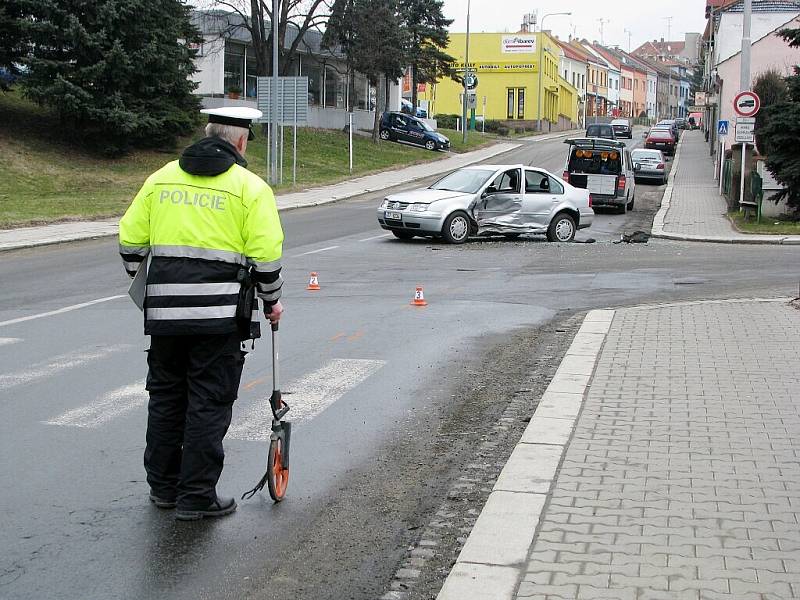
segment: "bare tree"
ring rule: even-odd
[[[225,11],[227,15],[216,13],[212,17],[216,23],[219,36],[226,36],[242,30],[246,31],[251,39],[256,60],[256,75],[261,76],[272,75],[272,0],[210,0],[209,7]],[[293,60],[304,43],[304,37],[308,31],[319,28],[326,22],[331,10],[332,0],[278,0],[278,16],[277,20],[278,32],[279,60],[278,71],[281,76],[289,75]],[[296,35],[287,44],[287,34],[291,27]]]

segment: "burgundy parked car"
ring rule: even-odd
[[[674,156],[676,148],[676,140],[671,131],[664,129],[651,129],[645,141],[645,148],[661,150],[665,154]]]

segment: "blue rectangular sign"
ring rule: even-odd
[[[718,123],[718,135],[722,136],[724,135],[728,135],[729,129],[729,121],[727,120],[719,120]]]

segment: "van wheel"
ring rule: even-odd
[[[548,227],[547,236],[548,241],[553,242],[569,242],[573,241],[576,233],[576,226],[575,219],[565,211],[555,216]]]
[[[383,129],[381,129],[379,134],[381,139],[387,141],[391,140],[391,134],[389,130]]]
[[[434,151],[436,150],[436,144],[433,140],[429,140],[425,143],[425,147],[427,150]]]
[[[453,244],[463,244],[468,238],[471,227],[470,220],[467,214],[462,211],[456,211],[447,217],[443,225],[442,232],[442,237],[445,242]]]

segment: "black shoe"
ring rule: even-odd
[[[189,521],[198,520],[207,517],[216,517],[228,515],[234,512],[237,508],[237,504],[233,498],[222,498],[218,497],[211,505],[204,509],[186,509],[178,508],[176,512],[176,520]]]
[[[160,497],[151,492],[149,496],[150,501],[157,507],[163,509],[171,509],[177,507],[177,502],[175,498],[166,498]]]

